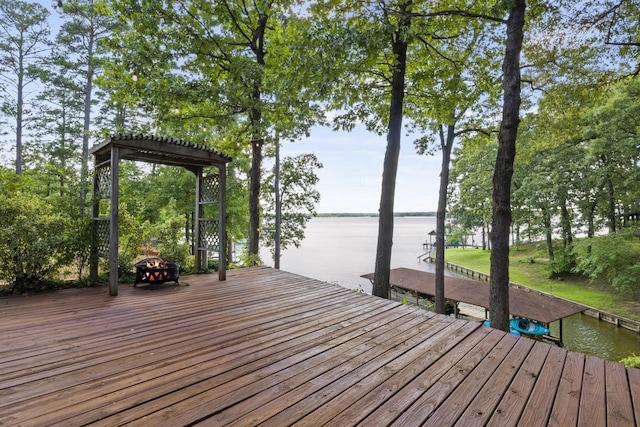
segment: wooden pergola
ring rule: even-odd
[[[226,165],[232,158],[211,148],[174,139],[149,135],[133,135],[129,134],[110,137],[90,150],[94,157],[93,215],[94,229],[91,262],[91,282],[96,284],[98,277],[98,258],[103,257],[109,259],[109,294],[115,296],[118,292],[118,232],[119,164],[121,160],[128,160],[183,167],[193,172],[196,177],[195,238],[194,249],[196,271],[202,271],[207,265],[208,251],[217,251],[219,260],[218,280],[226,280],[226,223],[225,219],[226,203]],[[110,199],[110,207],[108,217],[100,218],[99,203],[100,199]],[[206,205],[218,206],[209,218],[204,217]],[[218,172],[205,174],[205,168],[216,167]]]

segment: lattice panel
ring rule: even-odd
[[[97,246],[97,250],[98,256],[105,258],[109,258],[110,240],[110,218],[94,218],[94,229]]]
[[[97,199],[107,199],[111,197],[111,166],[104,166],[95,170],[95,179],[97,183],[97,191],[96,195],[95,195]]]
[[[199,245],[199,249],[203,249],[211,251],[219,251],[220,240],[219,239],[219,220],[212,218],[204,218],[199,221],[200,240]]]
[[[218,174],[212,174],[202,178],[200,192],[200,203],[213,203],[218,202],[219,195],[220,189],[220,180]]]

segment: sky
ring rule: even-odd
[[[333,131],[328,127],[316,126],[311,131],[310,137],[296,142],[282,142],[281,157],[297,155],[303,153],[314,153],[324,167],[316,172],[320,179],[317,188],[321,194],[321,200],[315,209],[319,213],[377,213],[379,209],[384,157],[386,149],[386,135],[379,136],[369,132],[362,126],[357,126],[352,132],[340,131]],[[415,212],[436,211],[439,186],[439,177],[441,165],[441,152],[436,152],[435,156],[417,155],[413,145],[414,136],[407,136],[405,131],[402,138],[396,185],[394,212]],[[50,23],[54,35],[59,27],[58,13],[51,7],[55,1],[49,0],[34,0],[51,10]],[[272,166],[274,160],[265,159],[264,165],[266,170]]]
[[[283,142],[281,149],[281,157],[297,155],[303,153],[314,153],[324,167],[316,172],[320,179],[317,187],[321,194],[321,200],[316,209],[318,213],[377,213],[379,209],[384,157],[386,149],[386,135],[381,136],[368,132],[361,126],[356,127],[352,132],[336,131],[323,127],[317,126],[312,129],[310,137],[296,142]],[[411,212],[436,211],[441,163],[441,152],[436,152],[435,156],[417,155],[413,145],[414,136],[403,135],[398,166],[394,207],[394,212]]]

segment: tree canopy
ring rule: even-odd
[[[505,267],[504,253],[510,241],[542,240],[554,275],[574,271],[595,274],[586,256],[603,252],[574,244],[577,238],[624,232],[625,214],[640,211],[638,118],[640,54],[637,2],[605,0],[542,2],[488,2],[400,0],[394,1],[239,1],[171,0],[138,2],[127,0],[68,0],[52,11],[35,3],[0,0],[0,38],[3,142],[13,155],[2,157],[4,189],[16,206],[26,192],[40,201],[24,207],[57,219],[42,226],[64,228],[60,236],[88,236],[85,214],[91,166],[88,151],[91,144],[117,132],[162,134],[215,148],[234,158],[227,176],[229,241],[247,241],[248,253],[256,259],[260,243],[271,245],[273,189],[262,164],[280,138],[293,141],[308,136],[315,124],[328,124],[346,133],[360,124],[381,138],[379,150],[385,154],[379,195],[379,222],[374,295],[388,296],[396,178],[402,139],[408,135],[420,155],[442,152],[439,217],[439,261],[444,261],[445,219],[452,216],[460,229],[481,228],[491,239],[495,267]],[[137,164],[123,164],[122,210],[134,236],[136,224],[161,224],[169,252],[185,251],[176,235],[183,227],[188,242],[193,204],[189,172]],[[282,172],[302,191],[280,195],[292,215],[283,217],[286,245],[300,243],[305,223],[318,200],[313,170],[322,164],[321,152],[285,160]],[[513,17],[523,9],[521,50],[514,44]],[[74,258],[84,260],[78,241],[55,242],[71,247]],[[4,175],[10,167],[26,182],[14,185]],[[508,279],[508,269],[491,273],[503,285]],[[52,12],[60,24],[55,35],[49,34]],[[143,242],[131,242],[133,256]]]

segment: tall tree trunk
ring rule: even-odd
[[[411,18],[408,12],[412,1],[407,1],[400,6],[400,11],[403,17],[399,22],[395,32],[393,43],[393,53],[397,60],[392,79],[389,125],[388,126],[387,145],[384,162],[379,215],[379,222],[377,246],[372,294],[384,298],[389,298],[390,284],[389,286],[394,221],[393,214],[396,178],[401,138],[403,111],[403,103],[405,90],[406,56],[408,43],[405,34],[411,23]]]
[[[262,148],[264,143],[264,139],[254,139],[252,142],[252,158],[250,174],[250,186],[249,209],[249,254],[257,255],[259,251],[260,227],[260,208],[259,204],[261,187],[261,168],[263,157]]]
[[[561,195],[560,205],[561,209],[561,216],[563,236],[563,247],[566,248],[572,244],[573,240],[570,215],[568,210],[566,197]]]
[[[262,89],[262,79],[253,83],[252,94],[252,107],[250,113],[250,120],[252,132],[252,158],[250,174],[249,219],[249,238],[248,251],[249,255],[259,255],[260,226],[260,204],[261,182],[264,138],[261,135],[260,127],[262,119],[262,110],[257,106],[261,103]],[[252,52],[255,54],[257,64],[264,69],[266,52],[264,42],[264,38],[269,15],[265,13],[260,14],[251,45]]]
[[[607,171],[606,181],[608,200],[608,204],[609,226],[609,233],[616,233],[616,221],[615,206],[614,187],[613,182]]]
[[[23,93],[24,89],[24,68],[22,54],[18,57],[20,62],[19,67],[17,89],[17,100],[16,123],[16,160],[15,167],[17,175],[22,175],[23,163],[23,144],[22,139],[24,103],[24,97]]]
[[[503,69],[503,85],[504,95],[503,114],[498,138],[499,144],[493,179],[492,249],[491,253],[490,282],[490,316],[492,327],[509,332],[509,231],[511,220],[511,183],[515,156],[521,98],[520,54],[522,46],[524,28],[526,4],[526,0],[514,0],[507,23],[507,37]]]
[[[449,179],[450,161],[452,148],[455,137],[454,129],[456,125],[448,125],[446,139],[443,133],[443,129],[441,124],[440,129],[440,137],[442,153],[442,157],[439,194],[436,216],[436,255],[435,288],[435,312],[445,314],[444,281],[445,259],[445,227],[447,196]]]
[[[79,203],[81,216],[84,216],[86,211],[86,204],[88,188],[88,158],[90,131],[91,117],[92,89],[93,77],[95,69],[92,63],[94,48],[94,38],[92,32],[87,49],[88,60],[85,86],[84,101],[84,113],[83,136],[81,163],[80,192],[80,199]]]
[[[595,236],[595,211],[597,207],[597,203],[595,200],[590,204],[590,208],[588,211],[588,216],[587,221],[588,225],[587,236],[589,238],[591,238]]]
[[[482,229],[482,250],[486,250],[487,248],[487,229],[486,225],[483,220]]]
[[[548,252],[549,259],[552,261],[555,259],[553,246],[552,231],[551,216],[548,208],[543,207],[542,210],[543,218],[543,222],[545,229],[546,241]]]

